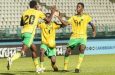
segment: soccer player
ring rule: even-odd
[[[8,61],[7,69],[9,70],[13,61],[21,57],[21,55],[25,54],[25,53],[28,49],[29,47],[32,51],[32,57],[34,64],[36,68],[36,72],[38,72],[39,74],[40,68],[38,62],[38,58],[36,46],[33,44],[33,41],[36,29],[38,24],[38,20],[41,19],[43,19],[47,21],[50,21],[53,15],[53,12],[56,11],[52,9],[52,13],[50,17],[48,18],[45,17],[45,13],[44,15],[41,11],[38,10],[37,2],[35,1],[30,1],[29,5],[30,7],[31,8],[23,12],[21,19],[21,23],[20,24],[23,28],[21,31],[21,35],[23,42],[23,43],[22,47],[21,52],[17,52],[14,56],[10,58],[9,56]]]
[[[56,43],[55,42],[56,30],[60,28],[62,25],[55,22],[49,21],[51,22],[46,21],[42,23],[37,26],[41,29],[41,35],[42,41],[41,39],[40,53],[40,64],[41,68],[45,70],[43,66],[44,62],[44,53],[51,61],[51,65],[54,71],[58,71],[58,69],[56,65]],[[46,16],[48,17],[52,14],[49,13],[47,13]]]
[[[66,25],[71,25],[72,27],[72,32],[71,37],[69,41],[67,49],[65,53],[64,60],[64,70],[65,72],[69,70],[67,70],[69,59],[69,55],[71,54],[71,50],[75,48],[76,46],[79,47],[79,53],[80,51],[79,55],[78,64],[76,65],[75,72],[78,73],[79,73],[81,64],[84,58],[84,52],[86,47],[87,37],[87,26],[88,24],[92,27],[93,31],[93,37],[97,36],[96,35],[96,32],[95,27],[91,22],[92,18],[87,14],[83,13],[84,8],[84,4],[80,2],[81,3],[78,3],[76,7],[77,13],[75,16],[70,17],[70,18],[67,22],[61,19],[61,18],[59,15],[58,17],[62,23],[63,25],[68,26]]]

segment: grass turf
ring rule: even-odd
[[[46,70],[47,71],[39,75],[115,75],[115,55],[91,55],[85,56],[84,61],[81,66],[81,70],[79,74],[74,73],[74,70],[76,66],[78,58],[79,57],[75,55],[71,55],[73,56],[70,56],[70,60],[69,67],[70,72],[65,72],[67,73],[60,71],[63,70],[63,63],[64,59],[63,56],[57,56],[57,65],[59,69],[59,72],[53,72],[53,71],[50,65],[50,61],[46,56],[45,59],[44,65],[46,69]],[[35,68],[33,64],[32,59],[29,57],[25,58],[20,58],[20,59],[15,61],[12,66],[11,70],[8,71],[6,68],[7,61],[5,60],[7,59],[0,59],[0,75],[38,75],[35,71],[34,72]]]

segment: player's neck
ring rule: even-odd
[[[29,8],[32,9],[36,10],[36,8]]]
[[[79,13],[76,14],[80,16],[83,15],[83,12],[79,12]]]

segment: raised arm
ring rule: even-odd
[[[57,10],[54,14],[54,16],[55,16],[59,19],[63,26],[66,26],[70,24],[68,22],[63,20],[61,15],[60,14],[59,10],[58,12]]]
[[[61,22],[63,26],[66,26],[70,24],[68,22],[63,20],[61,16],[57,16],[60,21]]]
[[[46,17],[44,20],[48,22],[50,22],[53,17],[56,10],[56,6],[52,6],[51,9],[51,13],[50,17]]]
[[[89,21],[89,24],[92,28],[93,32],[92,30],[93,36],[94,38],[96,35],[96,28],[94,24],[90,22]]]

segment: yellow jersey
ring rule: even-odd
[[[79,16],[81,15],[76,15],[71,17],[68,21],[72,27],[72,33],[71,38],[87,38],[87,27],[88,23],[93,19],[87,14],[82,14],[84,15]]]
[[[45,14],[41,13],[43,12],[30,8],[32,9],[29,9],[24,12],[23,12],[21,20],[23,25],[23,29],[22,29],[21,33],[26,33],[26,32],[30,33],[35,34],[35,31],[38,24],[39,19],[44,19],[45,18]]]
[[[56,30],[60,28],[60,25],[55,24],[57,23],[52,22],[49,24],[42,23],[37,26],[41,29],[41,31],[42,43],[48,45],[50,47],[54,48],[56,46],[55,39],[56,34]]]

